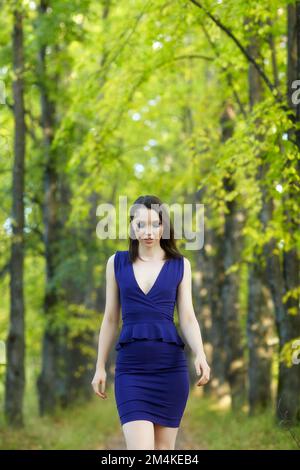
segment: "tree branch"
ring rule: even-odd
[[[217,18],[204,7],[199,1],[195,0],[190,0],[194,5],[203,10],[208,17],[223,31],[231,38],[243,54],[247,59],[248,61],[252,63],[261,77],[264,81],[271,92],[279,97],[281,102],[281,96],[278,90],[275,85],[271,83],[271,82],[264,72],[253,57],[249,53],[247,50],[236,37],[231,30],[227,27]]]

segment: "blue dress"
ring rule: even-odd
[[[122,328],[115,348],[117,352],[114,385],[115,399],[121,424],[136,420],[146,420],[168,427],[179,427],[182,416],[185,409],[189,393],[189,376],[187,359],[184,351],[185,345],[178,333],[173,318],[178,286],[183,277],[184,263],[183,257],[168,259],[164,264],[150,291],[146,295],[141,289],[136,280],[128,250],[116,252],[114,260],[115,277],[118,285],[122,310]]]

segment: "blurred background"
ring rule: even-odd
[[[185,0],[121,1],[107,0],[1,0],[0,55],[0,445],[1,449],[116,449],[124,447],[113,391],[115,352],[112,346],[107,365],[107,401],[97,398],[90,385],[95,369],[98,336],[105,306],[105,270],[108,257],[116,251],[128,249],[128,239],[118,239],[119,222],[114,238],[97,238],[98,205],[111,203],[119,214],[119,198],[126,196],[130,205],[142,194],[155,194],[167,204],[205,204],[205,236],[202,250],[188,251],[184,237],[177,241],[178,248],[193,264],[193,300],[212,374],[209,384],[200,388],[195,386],[196,378],[190,347],[185,347],[189,358],[191,391],[177,445],[182,449],[296,449],[300,447],[299,181],[300,117],[300,1]]]

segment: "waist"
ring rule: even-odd
[[[174,320],[172,315],[168,315],[165,313],[154,311],[150,312],[146,312],[143,311],[136,313],[127,313],[122,316],[122,320],[124,325],[130,324],[143,323],[158,323],[156,322],[162,323],[166,323],[168,324],[173,323],[174,325]]]

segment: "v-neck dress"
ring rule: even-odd
[[[137,282],[128,250],[115,252],[114,261],[115,276],[119,289],[120,300],[122,309],[122,328],[115,348],[117,352],[114,382],[115,399],[121,424],[136,420],[147,420],[167,427],[179,427],[186,405],[189,393],[189,376],[187,358],[184,350],[185,345],[176,328],[174,321],[174,311],[176,303],[178,286],[183,277],[184,263],[183,257],[168,259],[164,264],[150,290],[145,294]]]

